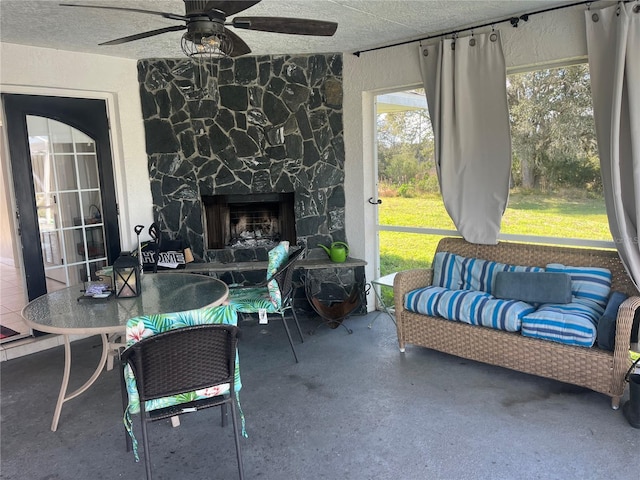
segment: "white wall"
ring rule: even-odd
[[[374,171],[374,143],[375,113],[373,103],[376,94],[387,91],[411,88],[422,84],[419,68],[419,42],[411,44],[364,53],[359,57],[348,53],[344,55],[344,93],[345,157],[346,225],[351,254],[368,262],[366,273],[368,279],[376,278],[376,246],[374,241],[376,208],[366,201],[371,197],[376,198]],[[517,29],[507,24],[496,25],[496,29],[500,30],[507,67],[511,71],[530,68],[535,66],[566,63],[586,58],[586,45],[583,6],[550,13],[532,16],[527,23],[521,22]],[[374,305],[370,298],[370,309]]]
[[[100,55],[83,54],[50,49],[0,43],[0,92],[5,93],[32,94],[104,99],[107,103],[107,108],[110,119],[116,193],[120,211],[120,228],[122,248],[126,250],[134,247],[136,240],[132,227],[137,224],[150,225],[153,220],[144,130],[140,103],[136,61]]]

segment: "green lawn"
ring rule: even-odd
[[[572,197],[553,197],[549,195],[516,193],[510,195],[508,207],[503,217],[501,233],[519,234],[586,239],[611,240],[603,199],[580,198],[580,192]],[[384,225],[408,226],[451,229],[455,228],[445,209],[440,196],[435,194],[419,198],[383,197],[383,202],[379,208],[379,224]],[[381,231],[380,236],[380,260],[381,275],[411,268],[424,268],[430,266],[437,244],[441,237],[426,235]],[[389,292],[385,292],[385,303],[389,298]]]

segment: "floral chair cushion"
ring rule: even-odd
[[[267,278],[268,282],[267,287],[269,297],[276,311],[280,309],[282,300],[280,291],[277,282],[272,278],[281,266],[285,264],[288,259],[289,243],[288,241],[281,241],[279,244],[268,252],[269,260],[267,270]]]
[[[247,287],[243,288],[238,288],[230,289],[229,298],[231,303],[239,313],[256,313],[263,309],[267,313],[279,313],[279,309],[274,302],[267,287]]]
[[[226,305],[182,312],[135,317],[128,320],[126,327],[126,346],[128,347],[148,337],[164,332],[184,327],[206,324],[218,324],[237,325],[237,312],[234,306]],[[147,401],[144,408],[148,411],[163,408],[215,396],[223,395],[229,393],[230,385],[227,383],[177,395]],[[132,429],[132,423],[130,415],[140,412],[140,402],[133,371],[127,364],[124,369],[124,377],[129,400],[124,419],[125,426],[132,438],[136,460],[138,459],[137,444]],[[238,393],[242,386],[240,376],[238,352],[236,352],[234,383],[242,424],[242,434],[246,437],[244,416],[239,404]]]
[[[276,280],[271,277],[285,264],[288,259],[289,241],[282,241],[268,253],[269,259],[267,270],[267,287],[240,287],[230,289],[229,296],[230,303],[235,307],[238,312],[245,313],[256,313],[263,309],[267,313],[280,313],[282,305],[282,296]]]

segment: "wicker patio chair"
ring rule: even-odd
[[[177,327],[136,341],[134,330],[146,317],[140,317],[130,320],[127,328],[129,345],[122,353],[121,357],[125,371],[123,377],[123,404],[129,398],[125,411],[125,425],[127,429],[127,448],[133,446],[137,458],[137,444],[132,434],[129,414],[139,409],[141,419],[146,475],[147,480],[152,479],[147,423],[217,406],[222,408],[222,426],[226,425],[227,405],[230,405],[239,475],[243,479],[243,467],[241,455],[240,432],[244,433],[243,420],[239,424],[237,393],[240,384],[239,371],[237,367],[237,341],[240,330],[235,325],[215,323],[199,323],[203,318],[212,317],[222,310],[226,316],[230,311],[237,322],[237,316],[231,307],[216,307],[197,311],[172,314],[162,316],[165,321],[168,316],[175,317]],[[127,365],[135,382],[135,388],[127,384]],[[194,322],[189,313],[199,317]],[[185,319],[192,326],[182,326]],[[168,322],[158,322],[164,325]]]
[[[275,272],[270,273],[268,269],[266,281],[258,285],[248,286],[229,286],[229,298],[231,305],[235,307],[238,312],[252,314],[258,313],[262,310],[267,314],[280,314],[296,363],[298,362],[298,358],[287,321],[286,316],[287,311],[290,310],[297,328],[301,341],[304,342],[303,334],[293,304],[293,284],[292,280],[295,263],[303,253],[304,249],[300,248],[288,254],[287,258],[281,265],[274,268]],[[272,262],[270,257],[270,268]]]

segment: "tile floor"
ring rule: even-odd
[[[0,344],[16,340],[30,334],[30,329],[24,322],[20,314],[21,310],[27,303],[27,298],[24,290],[22,277],[19,269],[12,266],[0,263],[0,325],[10,328],[20,333],[20,336],[15,336],[0,340]]]
[[[27,296],[24,289],[23,282],[20,270],[10,265],[0,263],[0,324],[19,332],[19,334],[5,339],[0,339],[0,363],[13,359],[52,348],[63,344],[63,337],[58,335],[46,335],[33,337],[29,328],[23,321],[20,314],[21,310],[27,302]],[[47,280],[47,290],[51,291],[63,287],[64,284]],[[77,339],[74,335],[71,339]]]

